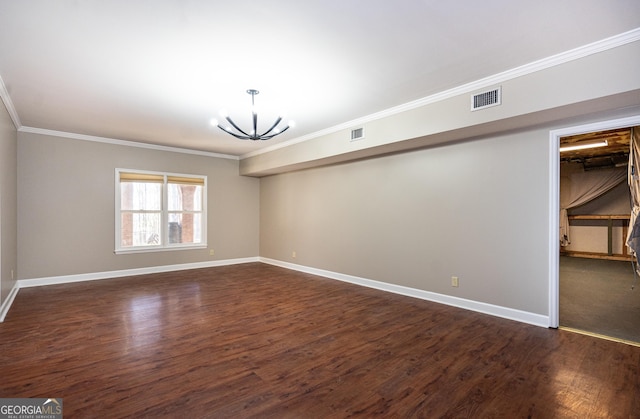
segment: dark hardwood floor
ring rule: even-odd
[[[442,418],[640,418],[640,348],[559,330],[551,330],[256,263],[240,265],[25,289],[21,289],[0,329],[0,397],[63,397],[65,418],[167,417],[216,418],[272,417],[277,418],[409,417]]]

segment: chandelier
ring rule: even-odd
[[[257,123],[258,117],[254,101],[255,95],[259,94],[259,91],[254,89],[250,89],[245,92],[251,95],[252,107],[252,114],[253,128],[248,133],[242,129],[222,110],[221,115],[231,125],[221,126],[217,119],[213,119],[211,123],[220,129],[236,138],[243,140],[268,140],[288,130],[289,128],[295,126],[292,120],[282,129],[278,128],[278,126],[282,120],[281,116],[277,117],[276,121],[272,124],[270,128],[261,134],[258,134],[257,127]]]

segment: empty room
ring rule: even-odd
[[[250,1],[160,0],[154,1],[0,0],[0,417],[43,412],[52,417],[342,418],[347,417],[589,418],[640,417],[640,348],[635,327],[640,319],[640,283],[632,289],[640,229],[637,161],[633,150],[640,128],[640,3],[634,0],[497,1]],[[622,320],[599,319],[606,331],[571,322],[576,311],[585,320],[597,312],[595,303],[580,299],[583,292],[600,295],[594,283],[581,283],[601,268],[566,263],[603,260],[602,254],[629,267]],[[609,174],[582,154],[567,154],[565,147],[595,143],[606,142],[598,152],[609,157],[614,180],[589,192],[594,200],[571,196],[568,173]],[[630,320],[630,334],[607,333]],[[620,300],[608,300],[606,307],[621,306]]]

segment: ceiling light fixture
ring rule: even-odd
[[[216,126],[220,129],[236,138],[243,140],[268,140],[284,132],[295,125],[293,121],[289,121],[287,126],[281,129],[278,126],[282,120],[282,116],[278,116],[276,120],[268,130],[261,134],[257,134],[257,123],[258,117],[254,101],[255,95],[259,94],[259,91],[254,89],[250,89],[246,91],[252,98],[252,113],[253,129],[248,133],[243,130],[222,110],[221,115],[230,124],[224,127],[220,125],[219,121],[216,119],[211,120],[211,124]]]
[[[560,147],[558,151],[562,152],[580,150],[592,148],[603,147],[608,146],[608,140],[604,140],[602,141],[595,141],[579,143],[574,145]]]

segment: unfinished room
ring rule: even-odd
[[[640,1],[604,0],[447,2],[428,0],[326,2],[181,0],[100,1],[96,0],[0,0],[0,418],[43,413],[49,417],[344,418],[348,417],[499,418],[640,418],[640,185]]]
[[[584,333],[591,333],[605,339],[615,339],[635,345],[640,345],[640,307],[635,289],[638,284],[639,271],[636,258],[639,230],[634,228],[640,202],[638,191],[638,127],[624,127],[616,129],[564,137],[560,139],[560,240],[561,244],[560,263],[560,326]]]

